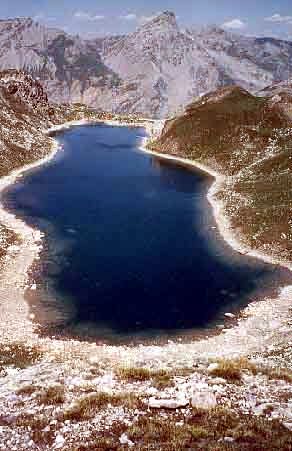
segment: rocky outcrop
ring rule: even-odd
[[[60,30],[50,29],[28,18],[0,20],[0,70],[12,68],[28,72],[35,78],[40,79],[49,95],[50,101],[61,102],[82,102],[89,99],[91,90],[96,95],[102,93],[103,89],[110,90],[119,82],[118,77],[103,64],[94,42],[84,40],[77,36],[71,36]]]
[[[286,80],[289,76],[289,70],[292,60],[292,43],[270,38],[260,39],[233,34],[214,26],[197,29],[184,30],[180,28],[173,13],[167,11],[140,26],[133,34],[88,40],[69,35],[61,30],[49,29],[28,18],[5,20],[0,21],[0,69],[14,68],[26,70],[34,77],[38,77],[44,85],[50,100],[56,102],[80,102],[92,107],[117,113],[140,113],[146,116],[157,117],[164,117],[182,112],[185,106],[196,97],[223,86],[235,84],[255,93],[278,80]]]
[[[232,230],[232,236],[238,239],[243,248],[256,250],[274,256],[277,262],[283,261],[291,265],[292,257],[292,230],[291,226],[292,188],[291,166],[292,150],[291,144],[292,132],[291,118],[286,104],[281,97],[263,98],[255,97],[240,87],[224,88],[204,96],[187,107],[182,115],[167,122],[160,138],[149,145],[152,150],[190,159],[202,164],[218,173],[220,181],[213,188],[212,200],[219,206],[223,216],[228,218],[228,224],[224,222],[224,233],[228,235],[228,228]]]
[[[43,156],[48,152],[51,145],[50,140],[44,135],[43,131],[50,123],[58,120],[53,109],[48,102],[47,96],[39,82],[34,80],[30,75],[15,70],[11,70],[0,73],[0,175],[5,175],[16,168]]]
[[[282,95],[286,94],[287,95],[292,96],[292,78],[288,77],[290,78],[284,80],[284,81],[274,83],[266,87],[258,92],[257,95],[265,97],[267,96],[271,97],[277,95]]]

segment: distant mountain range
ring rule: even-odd
[[[11,68],[22,69],[41,81],[48,93],[49,101],[84,103],[95,108],[120,113],[140,113],[146,116],[165,117],[179,112],[196,97],[220,87],[236,84],[253,93],[259,92],[276,82],[288,79],[292,60],[292,42],[269,38],[261,38],[247,37],[227,32],[215,26],[198,29],[183,30],[178,26],[175,15],[169,11],[164,13],[147,22],[133,33],[126,35],[87,40],[77,36],[72,36],[60,30],[50,29],[28,18],[20,18],[0,21],[0,70]]]

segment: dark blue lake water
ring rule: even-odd
[[[256,296],[258,289],[270,289],[278,284],[279,272],[276,268],[233,252],[218,235],[206,196],[212,180],[204,174],[190,170],[148,155],[137,149],[145,130],[99,125],[78,127],[58,134],[58,139],[65,147],[50,163],[31,172],[5,193],[5,205],[29,223],[35,225],[46,233],[45,246],[40,265],[35,266],[34,273],[39,289],[30,301],[39,321],[43,323],[45,330],[75,335],[90,335],[111,341],[133,337],[137,334],[150,338],[188,333],[222,321],[223,312],[234,310]]]

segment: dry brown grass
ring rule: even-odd
[[[247,359],[245,358],[240,358],[236,359],[224,359],[216,360],[218,367],[213,369],[209,374],[215,377],[221,377],[233,383],[239,383],[241,380],[243,370],[247,370],[255,374],[257,370],[256,366]]]
[[[231,382],[240,382],[243,372],[248,371],[254,375],[261,374],[266,375],[269,379],[282,380],[292,384],[292,371],[286,368],[274,368],[266,366],[261,365],[257,365],[251,362],[246,358],[241,357],[237,359],[224,359],[216,360],[219,366],[215,369],[209,372],[209,374],[216,377],[221,377]]]
[[[275,380],[281,380],[285,381],[289,383],[292,383],[292,371],[288,369],[284,368],[272,368],[260,366],[258,368],[258,373],[261,373],[265,375],[270,379]]]
[[[54,385],[42,390],[38,396],[38,400],[41,404],[50,405],[63,404],[65,401],[65,390],[64,386],[60,385]]]
[[[151,418],[141,416],[137,423],[128,429],[127,433],[129,437],[135,444],[137,450],[157,449],[170,451],[174,451],[190,449],[219,450],[244,450],[248,451],[263,450],[289,450],[292,445],[292,434],[277,421],[270,422],[260,418],[248,416],[240,416],[226,409],[219,408],[208,411],[198,411],[190,417],[181,425],[175,421],[162,418],[158,416]],[[228,443],[221,440],[225,437],[230,437],[234,442]],[[159,444],[159,448],[155,448],[155,444]]]
[[[33,384],[26,384],[19,388],[16,392],[19,395],[26,396],[30,396],[41,389],[41,387],[37,385]]]
[[[14,427],[16,426],[26,431],[33,441],[43,449],[50,449],[55,439],[56,425],[49,423],[52,419],[50,416],[42,414],[37,414],[21,413],[17,418]],[[44,429],[49,425],[51,427],[47,430]]]
[[[193,450],[216,451],[274,451],[278,450],[287,451],[291,450],[292,442],[292,434],[276,420],[270,421],[260,418],[246,415],[240,416],[228,409],[218,408],[210,410],[195,410],[192,415],[185,417],[178,414],[169,414],[167,418],[163,417],[158,413],[150,416],[149,414],[142,415],[130,426],[120,423],[113,424],[112,428],[104,433],[94,431],[88,439],[88,444],[77,442],[74,446],[65,448],[64,451],[93,451],[97,450],[104,451],[108,450],[124,451],[130,448],[120,444],[119,439],[124,432],[134,444],[133,449],[137,451],[178,451]],[[225,436],[229,438],[228,442],[224,440]]]
[[[115,394],[104,392],[97,392],[82,397],[77,400],[73,405],[69,407],[63,412],[62,417],[65,420],[79,421],[83,421],[94,417],[97,412],[108,407],[108,405],[115,406],[122,406],[127,409],[135,409],[141,407],[142,402],[135,394],[131,393],[119,393]]]
[[[159,370],[152,370],[147,368],[133,367],[123,367],[118,369],[116,373],[120,378],[129,382],[138,382],[151,381],[153,385],[157,388],[162,390],[162,389],[173,385],[173,374],[169,371],[163,369]]]
[[[5,344],[1,343],[0,346],[0,364],[3,366],[7,366],[12,365],[18,368],[22,369],[32,365],[39,361],[43,355],[42,350],[37,346],[28,346],[23,343],[13,343]]]

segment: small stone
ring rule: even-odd
[[[217,378],[213,378],[208,382],[212,385],[222,385],[226,384],[226,379],[219,377],[215,377]]]
[[[285,427],[291,431],[292,431],[292,422],[284,422],[282,423],[284,426]]]
[[[230,442],[229,443],[236,441],[235,440],[233,437],[227,436],[225,438],[224,436],[224,441],[226,442]]]
[[[226,315],[225,316],[229,318],[235,318],[235,315],[229,312],[228,312],[224,314]]]
[[[218,369],[219,368],[219,364],[217,363],[212,363],[208,366],[207,371],[210,373]]]
[[[152,395],[152,396],[157,394],[158,390],[154,387],[149,387],[148,391],[147,389],[147,394]]]
[[[120,436],[119,441],[122,445],[126,445],[133,448],[134,444],[128,437],[125,433],[124,433]]]
[[[59,449],[60,448],[62,447],[65,441],[65,438],[60,434],[59,433],[56,437],[55,442],[55,448]]]

